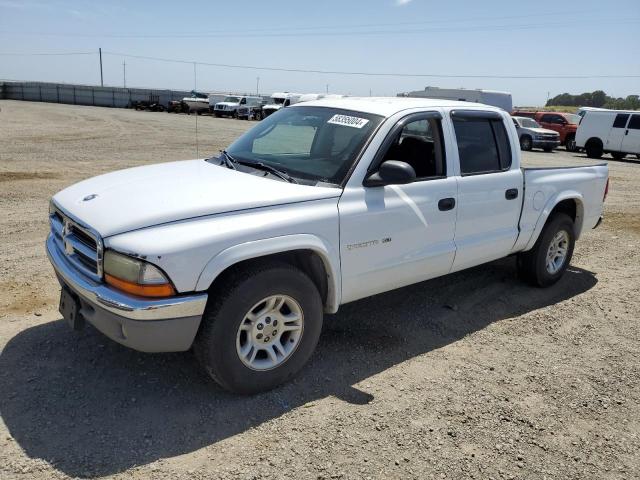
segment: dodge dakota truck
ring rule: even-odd
[[[518,135],[509,114],[497,108],[473,103],[415,98],[342,98],[300,103],[272,114],[214,157],[131,168],[82,181],[54,195],[49,206],[50,232],[45,247],[61,285],[60,311],[71,327],[79,329],[87,322],[118,343],[147,353],[193,350],[207,373],[225,389],[243,394],[268,390],[292,377],[308,361],[319,339],[324,312],[335,313],[342,304],[516,254],[520,277],[534,286],[547,287],[558,281],[568,267],[577,238],[600,223],[609,182],[607,164],[561,168],[521,168]]]

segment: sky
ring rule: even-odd
[[[329,92],[356,95],[393,95],[430,86],[445,88],[480,88],[512,92],[514,105],[542,106],[548,98],[567,91],[574,94],[601,89],[614,97],[640,94],[640,78],[473,78],[469,77],[640,75],[640,0],[537,0],[533,1],[503,0],[342,0],[304,1],[296,0],[157,1],[0,0],[0,79],[100,84],[98,48],[103,48],[104,85],[123,86],[126,69],[126,86],[211,91],[232,91],[270,93],[278,90],[305,93]],[[235,65],[317,71],[382,73],[386,76],[291,72],[224,67],[219,65]],[[165,62],[134,57],[138,56],[182,60],[186,63]],[[82,53],[78,55],[32,55],[38,53]],[[218,65],[197,65],[194,73],[193,61]],[[407,75],[435,75],[429,78]]]

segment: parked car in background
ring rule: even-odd
[[[169,113],[188,113],[189,111],[189,107],[184,101],[180,100],[176,100],[172,101],[169,101],[167,109],[168,114]]]
[[[533,148],[540,148],[547,152],[551,151],[555,148],[560,145],[559,134],[553,130],[542,128],[533,118],[513,116],[512,119],[516,128],[518,135],[521,149],[525,151],[529,151]]]
[[[521,169],[517,135],[509,115],[498,107],[445,100],[365,97],[299,103],[279,111],[257,124],[215,157],[151,165],[104,174],[69,187],[53,196],[49,212],[50,231],[45,247],[61,285],[60,312],[72,328],[80,329],[87,321],[112,340],[144,352],[193,351],[206,372],[225,389],[241,393],[265,391],[292,378],[310,358],[320,337],[324,313],[336,313],[340,305],[516,254],[520,277],[536,287],[549,287],[561,279],[571,261],[575,240],[600,223],[608,184],[608,165]]]
[[[266,104],[262,108],[262,118],[265,118],[282,108],[289,106],[298,102],[302,94],[287,92],[276,92],[271,95],[271,102]]]
[[[221,102],[215,103],[214,113],[216,117],[229,116],[237,118],[238,114],[238,110],[241,106],[252,107],[258,106],[262,104],[262,97],[256,96],[229,95]]]
[[[193,113],[198,114],[203,113],[209,111],[209,100],[207,94],[198,92],[193,90],[190,97],[184,97],[182,100],[183,103],[187,105],[188,109],[186,113]]]
[[[560,112],[537,111],[517,110],[511,113],[513,116],[533,118],[541,127],[558,132],[561,144],[565,146],[566,150],[572,152],[576,151],[575,136],[580,119],[579,115]]]
[[[397,94],[398,97],[410,97],[423,98],[444,99],[460,101],[473,102],[495,106],[509,112],[513,109],[512,97],[511,93],[498,91],[479,89],[449,88],[443,88],[428,86],[422,90],[400,93]]]
[[[211,114],[215,114],[215,105],[220,102],[224,101],[226,97],[227,99],[228,94],[220,94],[210,93],[208,98],[209,102],[209,110]]]
[[[635,154],[640,160],[640,111],[598,110],[587,110],[582,117],[576,136],[576,143],[579,148],[584,148],[589,158],[599,158],[605,153],[609,153],[614,159],[621,159],[630,154]]]

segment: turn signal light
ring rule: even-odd
[[[105,279],[106,283],[120,290],[137,296],[152,297],[167,297],[175,295],[175,291],[171,284],[155,284],[143,285],[131,282],[114,277],[108,274],[105,274]]]

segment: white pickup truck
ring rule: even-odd
[[[194,351],[207,372],[225,389],[242,393],[262,392],[287,380],[307,362],[318,342],[324,312],[335,313],[342,304],[515,254],[521,278],[542,288],[558,281],[569,264],[577,237],[600,223],[608,184],[607,164],[577,167],[521,169],[518,136],[509,114],[497,108],[464,102],[409,98],[343,98],[303,103],[278,111],[240,137],[217,157],[139,167],[87,179],[56,194],[51,201],[47,252],[62,286],[60,310],[72,327],[79,328],[87,321],[116,342],[144,352]]]

